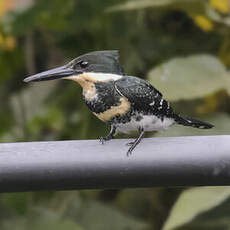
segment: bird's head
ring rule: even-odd
[[[105,51],[96,51],[82,55],[74,59],[65,65],[46,71],[33,75],[24,79],[24,82],[29,82],[44,81],[58,79],[68,79],[73,80],[79,83],[83,86],[85,81],[89,82],[105,81],[114,80],[118,79],[124,75],[123,70],[119,63],[119,55],[118,51],[112,50],[107,50]]]

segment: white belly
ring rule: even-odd
[[[165,130],[174,123],[174,119],[168,118],[164,118],[163,121],[159,118],[157,116],[151,115],[143,115],[143,118],[139,121],[138,121],[134,118],[132,118],[130,122],[123,124],[118,124],[117,127],[117,131],[120,133],[124,133],[128,134],[134,131],[138,131],[139,127],[143,128],[146,132],[156,131]]]

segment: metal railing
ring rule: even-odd
[[[125,188],[138,187],[167,186],[187,186],[230,185],[230,136],[191,136],[187,137],[155,138],[144,139],[137,147],[129,157],[126,156],[127,148],[125,144],[128,140],[116,139],[102,145],[96,140],[65,141],[49,142],[7,143],[0,144],[0,192],[13,192],[43,190],[93,189]]]

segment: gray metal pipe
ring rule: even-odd
[[[19,192],[24,191],[47,190],[88,189],[101,189],[118,188],[141,187],[164,186],[187,186],[230,185],[230,136],[193,136],[191,137],[151,138],[144,139],[137,147],[131,156],[127,157],[126,152],[128,147],[124,145],[128,140],[115,139],[102,146],[97,140],[66,141],[50,142],[7,143],[0,144],[0,192]]]

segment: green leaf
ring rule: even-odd
[[[197,14],[201,14],[205,12],[205,5],[206,1],[194,0],[131,0],[129,1],[128,1],[123,4],[116,5],[107,9],[108,12],[119,11],[137,10],[144,9],[152,7],[152,8],[167,7],[167,9],[174,10],[181,10],[185,11],[189,13]]]
[[[41,209],[34,213],[34,216],[37,216],[31,219],[33,220],[28,221],[27,228],[28,229],[41,230],[45,229],[58,230],[83,230],[83,228],[75,222],[72,220],[66,218],[66,219],[63,218],[58,215],[54,212],[50,210],[45,209]]]
[[[182,226],[185,226],[185,224],[191,223],[194,219],[199,217],[205,213],[220,205],[229,198],[230,194],[230,187],[204,187],[202,188],[193,188],[185,190],[180,196],[178,200],[173,207],[169,216],[162,230],[168,230],[177,229]],[[195,228],[191,228],[185,227],[181,229],[208,229],[212,226],[212,222],[213,218],[217,219],[222,217],[217,215],[208,218],[209,222],[209,228],[207,224],[206,228],[201,224],[205,224],[200,220],[199,223],[201,228],[198,228],[197,223]],[[229,212],[224,214],[229,216]],[[217,225],[220,228],[215,229],[224,229]],[[230,225],[229,219],[228,224]],[[216,219],[214,222],[215,223]]]
[[[169,137],[176,136],[193,136],[212,135],[229,135],[230,129],[230,118],[227,114],[221,113],[218,113],[211,115],[200,118],[199,119],[212,124],[215,126],[214,128],[205,130],[190,127],[186,127],[181,125],[175,125],[169,128],[168,130],[156,133],[154,136],[157,137],[162,137],[171,136]]]
[[[53,230],[83,230],[83,228],[75,222],[72,220],[68,219],[64,219],[57,214],[56,212],[42,208],[41,208],[34,210],[30,210],[30,214],[26,216],[20,216],[12,217],[8,219],[4,219],[1,224],[1,229],[6,230],[25,230],[29,229],[38,230],[48,229]]]
[[[5,195],[1,198],[2,203],[11,211],[19,215],[24,215],[27,213],[30,203],[32,195],[31,193],[11,193],[7,194],[3,194]]]
[[[24,197],[19,194],[9,195],[3,195],[0,205],[3,204],[8,214],[0,223],[0,229],[7,230],[25,230],[29,229],[40,230],[44,229],[71,230],[108,230],[106,229],[115,230],[125,229],[140,230],[145,230],[149,225],[142,221],[129,216],[125,215],[117,208],[115,206],[84,198],[80,196],[80,192],[72,191],[67,192],[58,192],[53,194],[52,197],[41,200],[35,199],[35,195],[29,200],[25,192]],[[24,208],[22,203],[27,201]],[[23,198],[21,202],[19,198]],[[28,193],[32,195],[35,193]],[[14,215],[19,214],[21,215]]]
[[[72,201],[72,205],[70,205],[70,208],[67,213],[72,213],[72,218],[76,219],[84,228],[84,229],[91,230],[108,230],[106,229],[114,230],[127,229],[138,230],[142,230],[147,229],[147,224],[141,221],[128,216],[126,216],[117,210],[112,206],[103,204],[103,203],[95,201],[90,201],[83,202],[81,206],[78,205],[80,204],[74,204],[74,201]]]
[[[152,69],[148,74],[148,80],[158,89],[162,92],[165,98],[171,100],[188,99],[192,99],[202,97],[214,92],[220,89],[227,89],[228,92],[230,92],[230,76],[225,67],[215,56],[208,55],[202,54],[204,55],[193,55],[188,57],[178,58],[174,58],[163,64]]]
[[[97,201],[93,200],[82,199],[78,194],[76,197],[76,192],[60,192],[53,201],[53,204],[57,204],[55,209],[63,210],[60,213],[61,216],[65,218],[69,218],[76,221],[83,229],[92,230],[108,230],[106,229],[114,230],[127,229],[138,230],[142,230],[147,229],[148,225],[144,222],[125,215],[118,209],[114,206]]]

